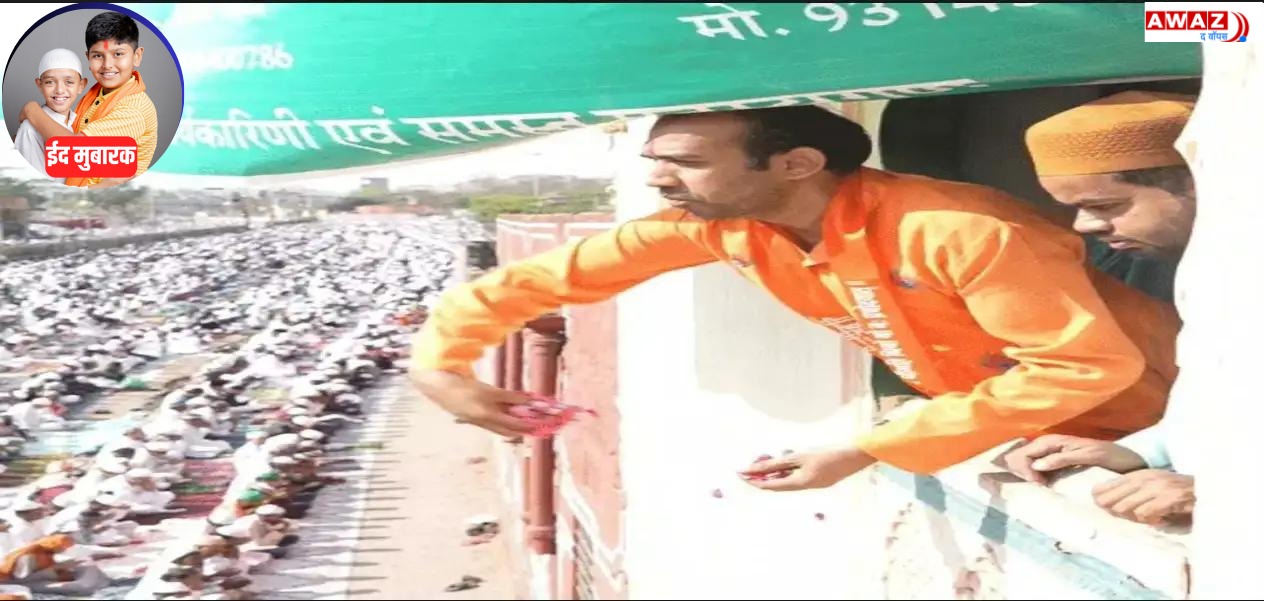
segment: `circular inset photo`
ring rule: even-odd
[[[94,3],[63,7],[47,15],[28,30],[11,53],[3,77],[3,112],[8,131],[19,153],[38,172],[72,187],[104,189],[139,178],[161,158],[175,136],[183,110],[184,88],[179,63],[169,43],[150,22],[131,10],[110,4]]]

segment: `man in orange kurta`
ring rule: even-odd
[[[445,293],[414,343],[412,380],[427,396],[461,419],[503,434],[521,434],[529,428],[503,410],[523,397],[474,381],[469,364],[527,321],[564,305],[601,301],[661,273],[717,261],[725,262],[794,311],[862,345],[932,400],[919,410],[890,421],[835,448],[760,462],[745,471],[752,484],[770,490],[826,487],[878,460],[922,474],[937,471],[1012,439],[1056,432],[1115,439],[1158,421],[1176,371],[1172,358],[1178,322],[1174,309],[1086,266],[1083,240],[1036,215],[1027,205],[991,188],[860,168],[872,147],[861,127],[813,106],[670,117],[659,120],[643,152],[655,165],[648,184],[660,189],[672,208],[513,264]]]

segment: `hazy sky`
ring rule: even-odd
[[[572,175],[587,177],[612,177],[614,160],[609,150],[611,137],[595,129],[584,129],[469,154],[397,163],[382,167],[365,167],[346,170],[308,173],[296,176],[273,176],[253,178],[182,176],[150,171],[137,178],[138,183],[155,188],[250,187],[280,187],[340,192],[357,188],[362,177],[389,177],[393,188],[423,185],[446,187],[477,177],[540,174]],[[6,61],[21,35],[38,19],[67,3],[45,4],[8,4],[4,6],[5,19],[0,20],[0,50],[4,51]],[[11,140],[4,140],[0,145],[0,168],[14,168],[9,174],[25,173],[33,177],[37,174],[18,153]],[[143,14],[143,7],[135,7]],[[161,170],[161,160],[156,168]]]

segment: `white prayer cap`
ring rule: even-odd
[[[291,407],[286,409],[287,413],[291,416],[305,416],[310,414],[307,408],[301,407]]]
[[[245,436],[247,440],[251,440],[268,437],[268,432],[265,430],[250,430],[246,432]]]
[[[314,424],[317,421],[313,418],[308,416],[304,416],[300,415],[293,418],[291,422],[296,425],[305,428]]]
[[[41,407],[46,407],[51,406],[52,402],[51,400],[45,397],[40,397],[33,400],[32,403],[33,405]]]
[[[125,475],[126,479],[131,479],[152,478],[154,473],[150,470],[145,468],[134,468],[127,471]]]
[[[289,433],[280,434],[270,437],[265,444],[270,447],[277,448],[289,445],[294,445],[301,441],[299,434]]]
[[[125,463],[121,461],[115,462],[100,462],[97,466],[102,472],[113,475],[123,474],[127,471],[127,467]]]
[[[256,514],[267,517],[277,516],[281,516],[285,515],[285,509],[279,506],[272,504],[269,504],[258,507],[255,511]]]
[[[21,499],[16,501],[10,506],[10,510],[14,512],[24,512],[38,510],[44,508],[44,505],[29,499]]]
[[[306,429],[300,432],[300,436],[304,439],[312,441],[319,441],[325,439],[325,434],[318,430],[310,429]]]
[[[292,466],[297,464],[297,461],[292,456],[278,456],[270,459],[269,461],[270,465],[277,466]]]
[[[171,443],[166,441],[156,440],[145,443],[145,447],[147,450],[160,453],[164,453],[170,451],[173,447]]]

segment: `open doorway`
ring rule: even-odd
[[[1070,227],[1075,212],[1058,204],[1040,187],[1024,142],[1024,133],[1031,124],[1086,102],[1128,90],[1141,90],[1198,95],[1202,80],[1195,78],[1075,86],[891,100],[882,113],[879,135],[880,159],[885,170],[992,186],[1038,206],[1053,220]],[[1120,254],[1087,237],[1088,253],[1095,266],[1156,297],[1171,300],[1175,264]],[[878,361],[873,360],[871,386],[876,399],[906,395],[920,396]]]

